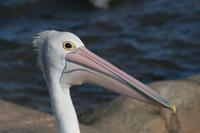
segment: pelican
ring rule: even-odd
[[[60,133],[80,133],[80,131],[77,116],[71,99],[70,92],[70,87],[74,85],[80,85],[83,83],[90,83],[95,84],[113,91],[127,96],[146,103],[163,107],[170,109],[175,112],[175,107],[166,99],[150,88],[134,78],[113,65],[108,62],[87,49],[82,42],[77,36],[72,33],[68,32],[61,32],[53,30],[45,31],[40,33],[34,38],[33,43],[37,48],[39,65],[40,65],[47,84],[50,95],[52,107],[56,119],[57,127],[57,131]]]

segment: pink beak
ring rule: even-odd
[[[71,85],[76,85],[84,83],[92,83],[103,87],[111,90],[118,93],[125,95],[143,102],[168,108],[174,111],[175,111],[175,106],[172,105],[169,101],[153,90],[147,86],[131,76],[121,70],[103,59],[99,57],[84,47],[80,47],[76,51],[69,53],[65,55],[66,65],[64,69],[63,68],[63,76],[62,80],[68,80],[67,82]],[[65,74],[64,73],[67,73],[66,77],[64,76]]]

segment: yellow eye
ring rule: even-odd
[[[75,44],[71,42],[67,41],[64,41],[66,42],[62,42],[64,43],[62,44],[64,49],[69,51],[73,51],[71,50],[75,49]]]

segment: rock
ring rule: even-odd
[[[109,2],[111,2],[111,0],[89,0],[94,6],[98,8],[102,8],[105,9],[109,7]]]
[[[190,80],[192,82],[197,82],[195,83],[200,84],[200,75],[194,75],[196,76],[191,76],[187,78],[186,79],[186,80]]]
[[[162,95],[167,98],[171,100],[173,104],[177,106],[177,113],[175,114],[169,110],[145,104],[129,98],[122,96],[98,108],[91,111],[80,118],[80,120],[88,125],[80,124],[80,126],[82,133],[199,133],[200,129],[199,122],[200,124],[200,118],[199,114],[200,110],[200,76],[193,76],[182,80],[172,81],[166,81],[156,82],[149,85],[157,91]],[[54,119],[51,115],[44,113],[25,107],[0,100],[0,133],[54,133],[56,132],[54,123]]]
[[[49,114],[43,113],[29,108],[14,104],[1,100],[0,101],[0,133],[54,133],[56,132],[55,127],[54,117]],[[82,124],[80,124],[80,126],[82,133],[101,133],[96,130],[92,128]]]
[[[82,121],[88,124],[90,124],[97,129],[103,130],[103,132],[116,133],[145,133],[143,132],[152,133],[199,133],[200,129],[199,122],[200,124],[200,114],[199,116],[200,108],[200,86],[199,82],[200,80],[200,76],[194,76],[183,80],[171,81],[165,81],[157,82],[150,84],[150,88],[151,87],[157,90],[163,96],[171,100],[171,101],[177,108],[177,113],[175,114],[170,111],[171,110],[151,106],[131,99],[124,96],[120,97],[113,101],[103,106],[98,108],[81,118]]]

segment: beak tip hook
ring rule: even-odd
[[[171,106],[171,111],[172,109],[173,113],[176,113],[176,106],[172,105],[174,106]]]

